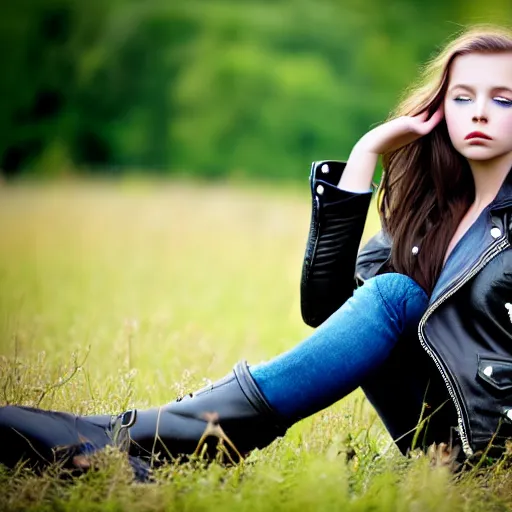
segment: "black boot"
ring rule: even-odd
[[[219,440],[228,453],[228,459],[238,463],[239,458],[255,448],[261,448],[269,444],[277,437],[284,435],[289,425],[275,413],[258,388],[245,362],[240,362],[235,366],[233,371],[221,380],[181,399],[161,407],[137,412],[134,423],[128,430],[131,441],[129,453],[141,457],[151,456],[158,453],[160,459],[172,458],[194,454],[201,454],[211,458],[215,456]]]
[[[42,469],[57,462],[65,468],[74,468],[78,467],[72,462],[75,457],[86,456],[109,445],[128,447],[128,437],[125,431],[129,424],[123,425],[124,417],[117,417],[107,416],[108,420],[101,425],[90,421],[85,417],[81,417],[63,412],[49,411],[36,408],[20,406],[6,406],[0,408],[0,462],[11,469],[23,460],[28,466],[37,469]]]
[[[114,446],[127,453],[130,443],[127,430],[136,418],[133,410],[114,417],[109,415],[82,417],[63,412],[49,411],[36,408],[20,406],[0,406],[0,463],[9,468],[15,468],[20,461],[24,466],[40,472],[55,464],[64,470],[63,475],[77,476],[90,468],[89,456],[107,446]],[[128,455],[128,459],[135,479],[142,482],[147,481],[150,477],[150,469],[147,461]]]
[[[191,455],[195,453],[214,458],[220,439],[232,461],[238,462],[239,457],[254,449],[263,447],[285,433],[288,425],[273,411],[259,390],[245,362],[237,364],[232,373],[214,384],[162,407],[142,411],[132,410],[119,415],[77,416],[71,414],[20,406],[10,406],[0,407],[0,463],[12,468],[22,461],[32,468],[41,470],[56,462],[69,469],[86,470],[88,466],[77,463],[89,455],[110,445],[127,452],[137,479],[144,480],[148,475],[145,459],[160,454],[156,461]]]

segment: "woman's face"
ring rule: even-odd
[[[469,160],[482,161],[493,159],[512,153],[512,52],[495,54],[475,53],[456,57],[451,66],[448,88],[444,101],[445,118],[450,138],[455,149]]]

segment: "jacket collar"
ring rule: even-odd
[[[491,210],[498,210],[506,208],[512,206],[512,168],[511,168],[499,190],[495,198],[490,205]]]

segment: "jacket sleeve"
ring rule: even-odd
[[[321,161],[312,163],[310,181],[312,196],[312,214],[309,234],[303,263],[301,281],[301,311],[304,322],[313,327],[318,326],[343,304],[353,294],[356,259],[372,195],[371,190],[367,193],[355,193],[338,189],[337,184],[345,167],[345,163],[337,161]]]

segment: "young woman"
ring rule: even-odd
[[[82,456],[112,443],[121,446],[135,462],[160,453],[160,460],[201,451],[213,457],[220,438],[233,459],[270,443],[295,422],[324,408],[361,386],[403,453],[418,439],[421,447],[442,442],[461,449],[460,453],[468,457],[484,449],[498,455],[512,432],[512,251],[509,240],[512,227],[512,70],[512,33],[500,28],[473,28],[451,42],[427,68],[421,84],[410,92],[391,119],[363,136],[353,149],[347,162],[317,162],[312,169],[313,213],[301,284],[301,307],[305,322],[319,329],[292,350],[256,367],[239,362],[230,374],[210,386],[158,408],[126,412],[119,415],[83,417],[10,405],[0,409],[1,462],[11,467],[22,459],[41,467],[56,459],[68,466],[87,467]],[[380,212],[383,229],[357,254],[371,195],[371,182],[378,156],[382,154],[384,171],[380,192]]]

